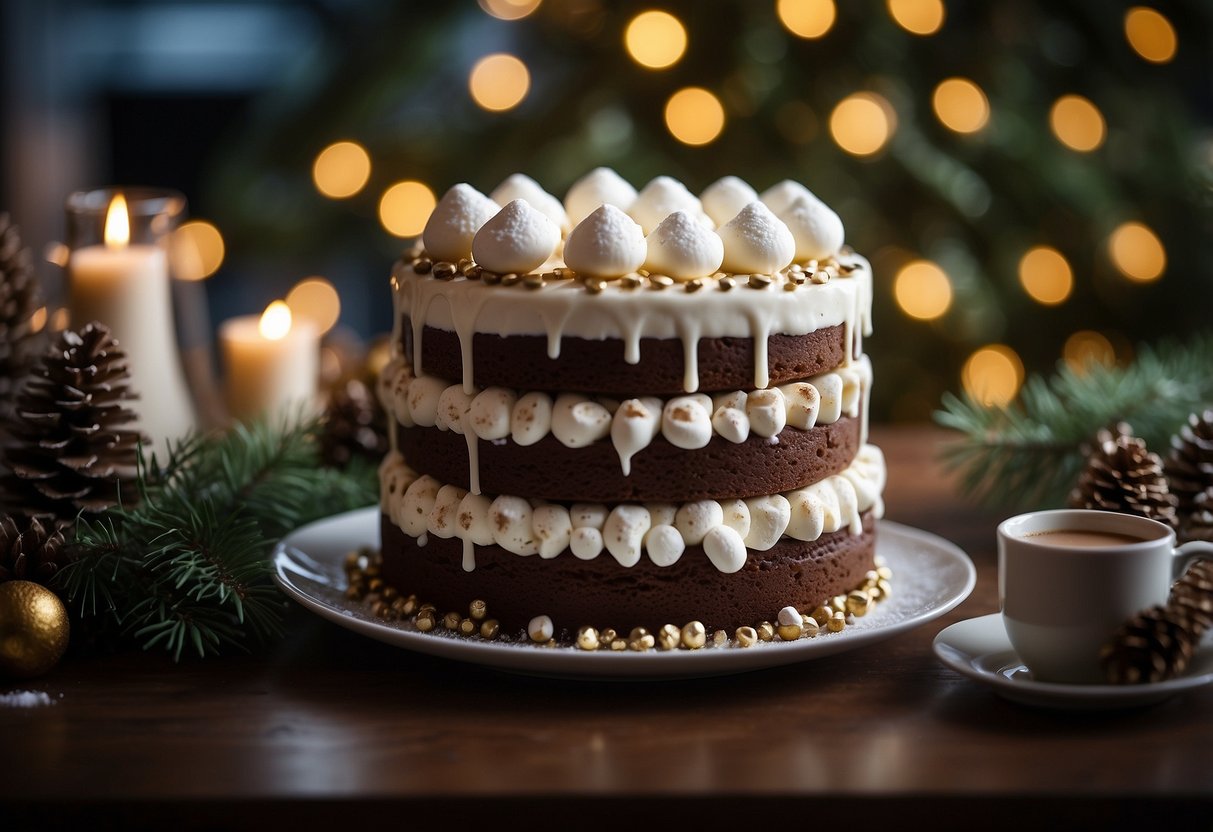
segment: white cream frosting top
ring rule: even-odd
[[[667,216],[648,236],[647,259],[644,265],[650,272],[667,275],[678,280],[688,280],[713,274],[720,268],[724,254],[724,245],[719,236],[685,211],[677,211]]]
[[[644,265],[647,255],[647,244],[641,227],[621,209],[612,204],[603,204],[578,223],[569,235],[564,248],[564,262],[580,274],[607,278],[618,277],[634,271]]]
[[[788,266],[794,260],[796,245],[792,233],[784,223],[778,219],[766,205],[758,201],[750,203],[717,232],[722,240],[724,248],[723,268],[727,271],[742,273],[772,274]]]
[[[798,261],[823,260],[837,255],[844,241],[844,229],[840,217],[821,200],[811,194],[797,197],[778,215],[792,233],[796,248],[795,256]]]
[[[635,188],[612,169],[607,167],[598,167],[578,180],[571,187],[565,197],[564,206],[571,223],[575,226],[601,205],[612,205],[624,211],[628,210],[636,200],[637,192]]]
[[[680,182],[668,176],[658,176],[649,182],[639,193],[627,212],[642,226],[646,235],[652,232],[667,216],[676,211],[684,211],[705,224],[711,225],[711,220],[704,212],[700,201]]]
[[[700,196],[703,208],[717,226],[722,226],[732,219],[748,204],[759,199],[757,192],[747,183],[735,176],[724,176],[707,187]]]
[[[519,197],[511,201],[477,231],[472,242],[472,254],[475,261],[484,268],[498,273],[527,273],[544,264],[555,251],[561,239],[561,231],[547,216]]]
[[[759,198],[774,214],[779,215],[796,199],[802,197],[815,198],[811,191],[803,185],[790,179],[785,179],[762,192]]]
[[[491,192],[490,198],[501,206],[516,199],[523,199],[553,222],[562,233],[568,231],[570,226],[569,219],[561,202],[545,190],[533,179],[521,173],[515,173],[508,177]]]
[[[478,230],[501,209],[498,204],[466,183],[459,183],[448,189],[431,214],[422,233],[422,240],[426,250],[433,259],[455,262],[471,256],[473,238]]]

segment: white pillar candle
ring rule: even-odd
[[[244,421],[265,417],[276,420],[315,413],[319,364],[319,336],[315,328],[305,322],[292,322],[289,308],[282,301],[274,301],[260,317],[253,315],[234,318],[224,322],[219,329],[219,340],[225,364],[227,405],[232,418]]]
[[[70,324],[77,329],[94,320],[108,327],[126,356],[131,378],[130,387],[140,397],[129,406],[138,414],[138,425],[151,441],[151,447],[163,460],[169,440],[181,439],[195,428],[196,416],[180,362],[173,320],[168,261],[163,247],[129,244],[129,220],[125,200],[119,194],[109,208],[105,228],[105,244],[84,246],[71,252],[68,263]]]

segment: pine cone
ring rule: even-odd
[[[1179,535],[1180,540],[1185,542],[1199,540],[1213,543],[1213,486],[1196,496],[1193,502],[1193,511],[1181,519]]]
[[[1176,522],[1175,497],[1170,493],[1160,458],[1147,450],[1144,441],[1131,435],[1131,427],[1121,422],[1116,427],[1116,433],[1103,428],[1097,435],[1097,446],[1069,499],[1069,506],[1138,515],[1174,526]]]
[[[326,411],[324,423],[320,436],[322,461],[329,466],[344,467],[355,457],[360,456],[377,463],[388,450],[387,425],[386,414],[370,386],[360,378],[351,378],[333,390]]]
[[[132,398],[124,355],[105,326],[92,322],[79,331],[65,330],[22,390],[6,427],[9,440],[5,460],[10,471],[2,482],[10,510],[33,516],[72,521],[79,512],[98,512],[118,503],[121,483],[135,478],[140,433],[130,427],[136,415],[122,405]],[[129,500],[134,488],[129,486],[124,496]]]
[[[1213,511],[1213,408],[1199,414],[1191,414],[1186,425],[1171,440],[1171,450],[1165,464],[1170,490],[1176,496],[1181,539],[1211,539],[1213,519],[1207,512]],[[1196,537],[1188,533],[1188,525],[1195,525]],[[1204,508],[1198,508],[1197,499],[1204,497]],[[1206,513],[1205,517],[1194,517],[1202,511]]]
[[[1108,681],[1115,684],[1139,684],[1156,682],[1175,677],[1186,670],[1199,640],[1191,619],[1170,607],[1156,606],[1137,614],[1124,625],[1101,650],[1100,661]]]
[[[6,515],[0,523],[0,583],[12,580],[26,580],[46,585],[59,570],[69,562],[63,531],[65,527],[59,523],[45,525],[36,518],[24,518],[20,520],[11,515]]]
[[[1196,561],[1172,587],[1166,607],[1191,623],[1195,634],[1198,638],[1213,625],[1213,559]]]
[[[32,317],[39,306],[39,293],[29,249],[23,246],[17,229],[7,214],[0,214],[0,409],[8,410],[22,381],[28,372],[36,351],[37,338],[32,326]]]

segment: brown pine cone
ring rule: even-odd
[[[1171,437],[1171,449],[1165,464],[1165,470],[1171,491],[1176,497],[1181,539],[1212,539],[1213,509],[1213,409],[1209,409],[1200,414],[1192,413],[1178,435]],[[1203,507],[1198,507],[1197,501],[1203,497]],[[1195,517],[1202,511],[1207,514],[1203,517]],[[1195,527],[1189,532],[1188,526]]]
[[[1180,675],[1186,670],[1199,640],[1192,621],[1181,613],[1169,607],[1156,606],[1142,612],[1130,619],[1101,650],[1100,661],[1108,681],[1115,684],[1140,684],[1158,682]]]
[[[1170,494],[1161,459],[1146,448],[1144,441],[1131,435],[1131,429],[1126,423],[1119,423],[1115,433],[1103,428],[1097,435],[1097,446],[1069,499],[1069,506],[1138,515],[1174,526],[1176,522],[1176,498]]]
[[[19,518],[7,514],[0,523],[0,583],[12,580],[26,580],[46,585],[50,580],[69,560],[63,532],[65,527],[59,523],[45,525],[37,518]]]
[[[1179,539],[1184,542],[1197,540],[1209,542],[1213,542],[1213,487],[1211,487],[1194,498],[1192,511],[1180,520]]]
[[[322,461],[329,466],[344,467],[356,456],[377,463],[388,450],[387,425],[386,415],[371,386],[360,378],[350,378],[333,390],[326,411],[320,438]]]
[[[33,331],[32,318],[39,306],[39,288],[36,280],[30,251],[22,243],[17,229],[7,214],[0,214],[0,410],[8,410],[23,379],[30,369],[37,350],[37,334]]]
[[[1213,559],[1196,561],[1172,587],[1167,604],[1168,608],[1192,623],[1196,636],[1200,636],[1213,625]]]
[[[10,511],[33,516],[71,521],[81,512],[99,512],[119,502],[121,484],[126,486],[121,495],[129,502],[133,496],[140,433],[131,427],[136,415],[122,405],[133,398],[124,356],[106,327],[92,322],[79,331],[65,330],[22,390],[5,426],[8,437],[5,459],[9,471],[3,480],[4,494]]]

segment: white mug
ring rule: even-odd
[[[1166,604],[1171,586],[1192,561],[1213,556],[1213,544],[1194,541],[1176,549],[1176,536],[1169,526],[1143,517],[1092,510],[1069,509],[1025,513],[1002,522],[998,528],[1000,608],[1010,643],[1036,680],[1065,683],[1099,683],[1105,681],[1099,662],[1100,649],[1129,618],[1149,607]],[[1110,533],[1134,538],[1133,542],[1075,546],[1050,542],[1047,533],[1061,531]]]

